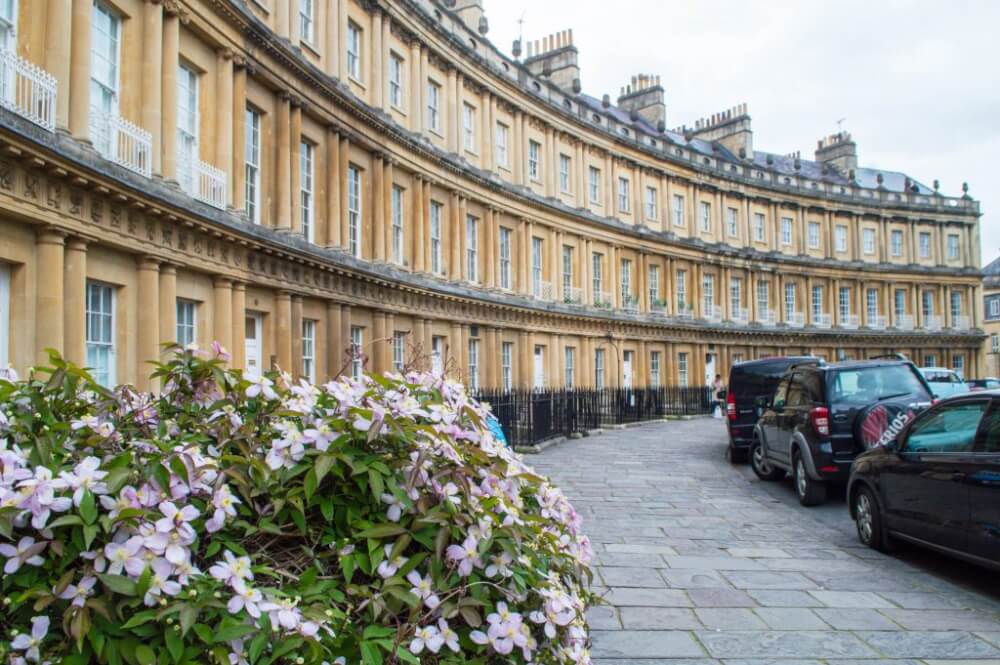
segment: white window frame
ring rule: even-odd
[[[351,163],[348,167],[347,181],[348,193],[348,251],[353,257],[362,258],[362,198],[361,194],[362,184],[361,169]]]
[[[299,0],[300,38],[307,43],[311,45],[315,44],[315,11],[314,0]]]
[[[894,257],[901,257],[903,253],[903,231],[901,230],[895,229],[890,231],[890,239],[891,255]]]
[[[948,260],[958,260],[960,257],[960,236],[956,234],[948,234],[947,239],[947,254]]]
[[[541,286],[543,279],[542,250],[542,238],[532,237],[531,241],[532,279],[532,294],[536,297],[541,297]]]
[[[844,225],[835,225],[835,251],[839,253],[843,253],[847,252],[847,227]]]
[[[573,282],[573,258],[574,248],[564,244],[562,254],[562,292],[564,300],[569,298]]]
[[[432,336],[431,345],[431,365],[432,373],[436,375],[441,375],[444,371],[444,347],[445,341],[443,336]]]
[[[593,296],[595,299],[599,298],[603,291],[603,269],[602,271],[603,256],[601,253],[593,252],[591,260],[592,270],[592,280]]]
[[[729,288],[731,312],[735,313],[738,309],[742,308],[742,279],[738,277],[731,277]]]
[[[463,120],[463,146],[465,150],[473,153],[476,151],[475,142],[475,126],[476,108],[467,103],[463,103],[463,110],[462,114]]]
[[[500,289],[510,290],[513,286],[511,256],[511,249],[513,234],[513,230],[501,226],[498,231],[499,241]]]
[[[0,369],[6,368],[9,362],[10,328],[10,269],[8,265],[0,263]]]
[[[867,255],[871,255],[875,253],[875,230],[871,228],[862,228],[863,253]]]
[[[390,52],[388,83],[389,85],[389,97],[390,105],[402,111],[405,97],[403,93],[404,60],[401,56],[394,52]]]
[[[575,347],[564,347],[564,388],[571,389],[575,387]]]
[[[478,219],[472,215],[467,215],[466,224],[466,249],[467,271],[467,280],[471,282],[479,282],[478,248],[479,228]]]
[[[660,387],[661,380],[660,375],[661,370],[660,355],[661,355],[659,351],[650,351],[650,387],[655,389]]]
[[[894,289],[894,312],[897,320],[906,315],[906,306],[907,294],[905,289]]]
[[[1000,298],[995,298],[990,301],[990,309],[989,313],[991,317],[1000,317]]]
[[[498,167],[509,168],[509,157],[508,146],[509,128],[504,124],[498,122],[496,128],[496,155]]]
[[[113,286],[105,283],[88,280],[86,284],[85,335],[85,341],[87,348],[87,363],[91,368],[94,379],[103,386],[109,388],[114,387],[116,383],[116,357],[117,289]],[[97,325],[99,329],[96,337],[91,334],[95,329],[95,322],[92,317],[107,317],[109,321],[108,330],[109,338],[105,339],[103,335],[103,326]],[[107,365],[103,370],[92,362],[92,352],[96,353],[99,349],[105,349],[107,356]],[[101,301],[107,295],[107,310],[104,309],[105,302],[96,303],[102,309],[94,309],[94,294],[99,290],[101,294]]]
[[[733,207],[727,207],[727,229],[729,237],[736,237],[739,235],[738,216],[738,209]]]
[[[684,213],[684,196],[674,193],[672,202],[673,208],[674,225],[680,227],[685,226]]]
[[[18,0],[0,0],[0,7],[6,6],[9,10],[9,15],[0,14],[0,49],[11,52],[16,52],[17,42],[18,14]],[[7,366],[4,362],[3,366]]]
[[[121,65],[122,17],[116,10],[102,2],[94,2],[92,9],[91,27],[90,70],[89,84],[90,90],[88,102],[91,106],[92,126],[97,118],[92,109],[108,116],[117,116],[119,112]],[[97,122],[97,130],[92,138],[99,152],[106,154],[110,152],[112,138],[106,127]],[[107,61],[111,72],[101,72],[103,68],[96,65],[95,58]],[[99,27],[104,21],[106,16],[109,28],[104,34]],[[106,81],[99,75],[103,73],[111,74]],[[106,42],[108,48],[103,51],[98,47]],[[98,39],[106,33],[106,39]]]
[[[394,371],[402,373],[405,367],[405,343],[406,333],[402,331],[393,331],[392,344],[392,363]]]
[[[819,222],[808,222],[807,226],[808,242],[808,247],[811,249],[818,249],[820,246],[821,226]]]
[[[315,170],[315,161],[314,157],[315,149],[312,143],[302,140],[300,144],[300,193],[301,227],[302,233],[306,240],[312,244],[315,240],[315,197],[314,192]]]
[[[813,285],[811,296],[811,303],[814,322],[823,314],[824,298],[823,285]]]
[[[701,225],[701,231],[706,233],[711,231],[711,202],[701,201],[699,203],[699,213]]]
[[[951,317],[956,318],[962,316],[964,296],[960,291],[952,290],[949,293],[950,301]]]
[[[649,302],[650,306],[655,306],[660,299],[660,290],[659,267],[658,265],[648,265],[648,284]]]
[[[197,343],[197,302],[190,300],[179,298],[176,301],[176,341],[179,345],[184,346]]]
[[[199,158],[200,122],[199,104],[200,90],[200,77],[196,70],[183,62],[178,62],[177,69],[177,156],[178,176],[182,189],[189,193],[195,193],[197,186],[195,171],[195,163]]]
[[[261,189],[260,185],[261,165],[260,159],[261,153],[260,135],[261,131],[261,112],[248,104],[245,114],[245,128],[246,138],[244,171],[245,169],[245,211],[254,224],[261,224],[261,203],[260,199]]]
[[[620,261],[620,272],[619,277],[621,289],[621,300],[624,307],[632,298],[632,286],[631,273],[632,261],[623,257]]]
[[[769,280],[759,280],[757,283],[757,291],[756,295],[758,307],[758,311],[762,314],[770,311],[770,284]]]
[[[352,326],[350,330],[351,338],[350,346],[351,358],[351,375],[353,379],[360,380],[362,376],[364,363],[363,362],[364,328],[358,326]]]
[[[317,321],[309,319],[302,319],[302,339],[301,343],[302,353],[302,375],[311,383],[316,383],[316,339]]]
[[[619,175],[618,182],[618,208],[620,212],[627,213],[630,211],[630,182],[628,178]]]
[[[715,304],[714,291],[715,275],[711,273],[707,273],[703,275],[702,292],[704,313],[707,313]]]
[[[529,178],[536,181],[539,179],[540,157],[541,144],[538,142],[533,140],[529,140],[528,153],[528,168]]]
[[[1000,334],[992,333],[991,336],[991,350],[994,354],[1000,352]]]
[[[754,213],[754,238],[756,242],[763,242],[766,240],[765,219],[765,215],[761,213]]]
[[[965,356],[961,353],[952,355],[952,369],[959,377],[964,379],[965,361]]]
[[[600,169],[591,165],[589,168],[589,188],[590,202],[596,204],[600,204]]]
[[[841,319],[851,316],[853,295],[851,287],[840,287],[838,295],[838,306]]]
[[[391,224],[392,254],[393,262],[399,265],[404,265],[404,231],[403,188],[394,184],[391,191]]]
[[[879,314],[878,289],[872,288],[868,288],[866,291],[866,306],[868,322],[871,323],[873,319],[877,318]]]
[[[430,238],[431,262],[431,273],[438,275],[443,273],[441,225],[442,221],[443,204],[436,201],[431,201],[430,206],[430,226],[429,230]]]
[[[647,186],[646,189],[646,215],[647,219],[656,221],[657,217],[657,203],[658,191],[655,187]]]
[[[678,311],[687,308],[686,291],[686,270],[678,270],[676,276],[676,293],[677,307]]]
[[[570,193],[570,180],[571,160],[570,156],[563,154],[559,154],[559,167],[560,189],[561,193]]]
[[[349,19],[347,29],[346,52],[346,59],[348,76],[360,82],[362,79],[362,55],[361,50],[362,38],[361,36],[362,28]]]
[[[479,389],[479,352],[480,340],[476,339],[468,339],[468,386],[470,391],[474,392]]]
[[[930,258],[931,254],[931,233],[927,232],[920,232],[918,237],[919,257],[923,259]]]
[[[797,311],[796,307],[797,293],[797,285],[793,282],[784,284],[784,294],[785,316],[785,321],[790,321]]]
[[[688,387],[689,376],[688,375],[688,352],[678,352],[678,383],[680,387],[684,388]]]
[[[605,381],[604,354],[604,349],[595,349],[594,366],[594,372],[595,388],[599,390],[604,388]]]
[[[782,216],[781,221],[782,245],[789,246],[793,244],[793,222],[792,218]]]
[[[427,92],[427,120],[428,128],[433,131],[440,134],[441,130],[440,99],[441,85],[433,81],[428,81]]]
[[[504,390],[509,391],[513,389],[513,373],[512,369],[513,347],[513,342],[503,342],[501,346],[502,385]]]

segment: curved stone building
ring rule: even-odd
[[[734,362],[774,354],[812,352],[832,359],[901,351],[922,362],[979,372],[982,310],[977,201],[944,196],[901,173],[862,168],[849,134],[822,138],[812,159],[755,150],[749,111],[744,104],[670,131],[658,77],[634,76],[615,101],[582,93],[575,45],[568,31],[516,49],[514,61],[489,43],[480,0],[10,0],[0,3],[3,38],[0,122],[0,359],[23,371],[55,348],[94,369],[101,381],[146,384],[147,364],[167,341],[224,343],[236,364],[254,371],[273,366],[320,379],[342,371],[384,370],[412,362],[441,365],[479,386],[701,385]]]

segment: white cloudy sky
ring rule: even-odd
[[[526,41],[572,27],[579,52],[583,91],[598,97],[608,92],[614,100],[631,75],[641,72],[661,75],[666,94],[667,125],[676,126],[745,101],[750,105],[756,146],[778,154],[799,150],[810,157],[820,136],[836,131],[840,117],[857,142],[862,166],[903,171],[930,187],[936,177],[945,195],[960,195],[962,181],[969,181],[970,194],[982,202],[983,262],[1000,257],[1000,229],[989,223],[1000,201],[995,163],[1000,152],[1000,68],[996,29],[1000,22],[1000,2],[989,0],[699,0],[484,0],[492,41],[508,55],[522,14]]]

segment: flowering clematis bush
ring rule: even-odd
[[[110,392],[58,357],[22,382],[7,374],[0,383],[0,662],[134,665],[314,663],[589,663],[585,607],[590,601],[590,547],[577,514],[562,493],[496,441],[484,423],[486,409],[468,397],[460,384],[427,373],[340,380],[317,386],[276,373],[254,379],[225,368],[226,352],[216,345],[211,353],[183,348],[155,371],[160,394],[140,393],[125,385]]]

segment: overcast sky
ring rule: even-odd
[[[997,54],[1000,2],[989,0],[714,0],[709,3],[693,0],[484,0],[492,41],[508,55],[519,32],[518,19],[524,15],[524,40],[534,40],[563,29],[573,29],[584,91],[598,97],[608,92],[616,100],[621,87],[636,73],[659,74],[665,91],[668,127],[676,127],[742,102],[749,103],[756,148],[782,154],[797,150],[811,159],[818,138],[837,130],[839,118],[858,144],[859,165],[904,172],[930,187],[936,177],[945,195],[960,196],[962,181],[968,181],[971,195],[981,201],[982,251],[984,263],[1000,256],[1000,228],[990,222],[1000,201],[995,163],[1000,152],[1000,58]]]

